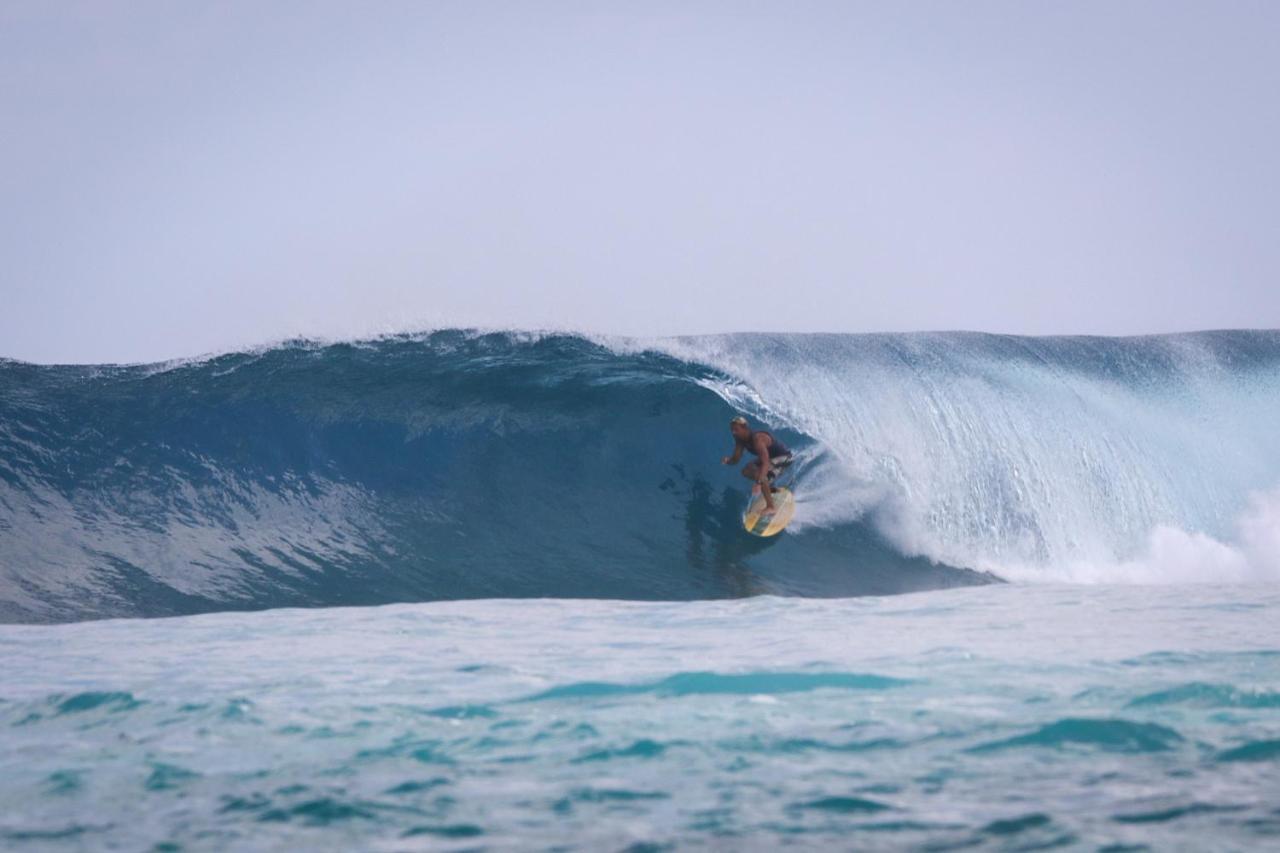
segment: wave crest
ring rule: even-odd
[[[1092,580],[1251,579],[1280,577],[1280,461],[1272,427],[1280,420],[1280,333],[1230,332],[1134,339],[1030,339],[983,335],[739,335],[645,341],[451,330],[349,343],[295,343],[156,366],[45,367],[0,361],[0,620],[36,620],[187,613],[207,610],[487,597],[700,598],[759,594],[856,595],[985,582],[991,577]],[[745,482],[717,462],[729,447],[723,424],[737,411],[753,413],[801,450],[798,522],[785,537],[763,542],[741,534]]]

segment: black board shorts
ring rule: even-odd
[[[770,470],[767,475],[767,479],[771,482],[785,470],[794,460],[793,454],[788,453],[783,455],[770,458]]]

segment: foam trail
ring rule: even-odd
[[[1149,536],[1145,553],[1136,559],[1112,563],[1079,563],[1063,568],[1064,579],[1078,582],[1141,583],[1243,583],[1280,581],[1280,489],[1268,493],[1252,495],[1248,508],[1237,521],[1233,537],[1223,541],[1203,533],[1191,532],[1169,525],[1159,525]],[[1038,573],[1014,570],[1010,573],[1014,578],[1037,577]]]

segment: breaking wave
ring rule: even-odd
[[[0,620],[41,621],[293,606],[331,606],[481,597],[710,598],[758,594],[827,595],[877,594],[1012,579],[1106,581],[1280,578],[1280,442],[1280,332],[1221,332],[1139,338],[1025,338],[958,333],[902,335],[730,335],[649,341],[447,330],[348,343],[296,342],[187,362],[140,366],[42,366],[0,360]],[[740,531],[746,483],[718,461],[729,449],[726,421],[739,410],[765,422],[800,452],[797,520],[783,537],[759,541]]]

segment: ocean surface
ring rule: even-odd
[[[576,850],[968,849],[1251,850],[1280,844],[1280,331],[1216,332],[1135,338],[1026,338],[960,333],[893,335],[737,335],[639,340],[570,335],[448,330],[354,342],[302,341],[156,365],[46,366],[0,361],[0,847],[44,850],[543,849]],[[718,460],[731,450],[726,421],[742,412],[796,448],[797,521],[773,541],[740,530],[748,483]]]

